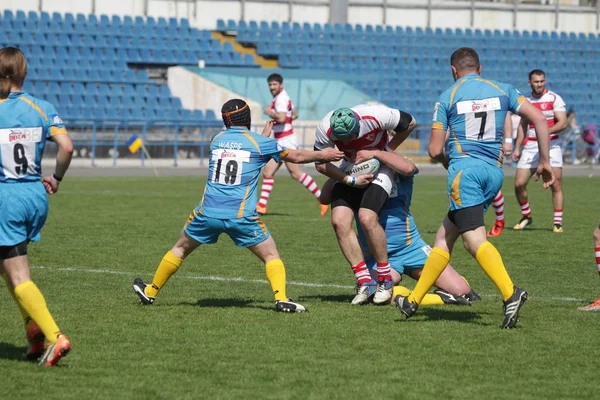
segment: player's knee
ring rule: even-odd
[[[561,181],[560,179],[555,179],[554,183],[551,186],[551,190],[554,192],[559,192],[562,190],[562,186]]]
[[[352,222],[351,218],[348,222],[348,219],[343,216],[332,214],[332,218],[331,220],[332,226],[335,232],[339,234],[342,233],[349,231],[352,231]]]
[[[16,245],[10,246],[0,246],[0,260],[10,259],[15,257],[27,255],[27,241],[24,241]]]
[[[371,210],[367,209],[359,209],[359,221],[364,230],[369,230],[375,228],[379,223],[377,214]]]

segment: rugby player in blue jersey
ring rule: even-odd
[[[29,344],[26,357],[32,361],[41,357],[40,365],[55,366],[71,349],[71,343],[58,327],[48,309],[43,295],[31,279],[28,258],[28,243],[40,241],[40,233],[48,214],[48,202],[47,195],[56,193],[71,161],[73,147],[64,125],[54,106],[47,102],[36,98],[23,91],[22,87],[27,73],[27,62],[23,53],[15,47],[0,48],[0,273],[18,306],[25,324],[26,334]],[[53,141],[58,145],[55,172],[51,175],[42,178],[41,163],[46,141]],[[48,344],[46,348],[44,338]]]
[[[511,85],[482,78],[478,53],[470,48],[460,48],[452,54],[450,62],[455,84],[442,93],[435,107],[429,147],[430,156],[439,161],[448,169],[447,191],[450,205],[449,211],[436,235],[435,244],[426,262],[420,278],[413,292],[408,296],[396,296],[395,301],[401,312],[408,318],[415,313],[424,296],[447,266],[454,244],[458,238],[462,237],[465,248],[476,260],[501,293],[504,304],[504,318],[501,328],[513,328],[517,322],[520,308],[527,299],[527,292],[514,285],[506,270],[500,252],[486,239],[484,213],[502,186],[503,176],[502,168],[503,160],[502,142],[503,127],[507,112],[516,113],[529,120],[536,128],[539,150],[539,165],[536,172],[537,178],[542,176],[544,188],[548,188],[555,180],[549,161],[549,130],[544,115]]]
[[[165,255],[159,265],[151,284],[147,285],[139,278],[135,279],[133,288],[143,304],[153,304],[158,293],[168,280],[179,268],[186,257],[200,245],[216,243],[221,232],[227,234],[237,246],[247,248],[266,264],[266,275],[274,294],[276,310],[286,312],[299,312],[306,311],[305,307],[287,297],[285,267],[281,260],[275,243],[264,223],[260,219],[256,209],[258,193],[257,186],[261,170],[272,158],[276,162],[283,161],[301,163],[338,161],[345,155],[336,149],[325,149],[321,151],[295,150],[279,146],[276,140],[261,135],[251,131],[251,115],[249,106],[241,99],[231,99],[224,104],[221,111],[226,129],[215,134],[211,139],[210,150],[209,174],[202,199],[189,217],[175,245]],[[270,131],[273,123],[271,120],[265,129]]]

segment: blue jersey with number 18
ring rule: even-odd
[[[214,135],[211,141],[210,148],[209,176],[200,205],[200,213],[208,217],[223,219],[239,218],[256,216],[257,194],[257,185],[261,170],[269,160],[273,159],[278,162],[289,153],[287,149],[278,145],[276,140],[262,136],[249,130],[239,127],[232,127]]]
[[[435,106],[432,129],[449,130],[449,136],[446,142],[446,152],[451,163],[454,159],[471,157],[480,159],[494,166],[501,167],[503,161],[502,142],[503,128],[507,110],[516,113],[526,98],[515,89],[512,85],[491,80],[487,80],[476,74],[468,74],[455,82],[452,86],[442,93]]]

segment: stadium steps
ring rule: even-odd
[[[212,31],[211,34],[213,38],[219,41],[222,45],[226,42],[230,43],[235,51],[239,53],[243,56],[247,55],[251,55],[254,59],[255,63],[261,66],[261,68],[278,68],[279,66],[277,60],[273,60],[265,59],[264,57],[257,55],[256,48],[252,47],[246,47],[239,43],[233,37],[229,36],[217,31]]]

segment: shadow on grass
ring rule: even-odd
[[[21,361],[27,361],[24,357],[26,351],[26,347],[19,347],[12,345],[14,344],[8,343],[0,342],[0,359],[16,360]]]
[[[443,320],[460,322],[465,323],[470,323],[483,326],[490,326],[490,323],[481,321],[483,315],[490,313],[471,311],[459,306],[453,307],[449,307],[447,308],[433,308],[421,307],[415,317],[421,316],[415,321],[420,322],[433,322]],[[403,315],[400,321],[405,322],[406,320]],[[414,317],[408,320],[409,323]]]
[[[351,301],[354,296],[355,295],[308,295],[310,296],[303,295],[301,299],[299,299],[299,301],[309,299],[314,299],[319,300],[323,302],[333,302],[346,303],[350,304]]]
[[[217,299],[199,299],[195,303],[187,302],[183,302],[178,304],[180,305],[197,306],[207,308],[228,308],[235,307],[254,308],[268,310],[273,311],[275,310],[274,306],[270,307],[259,305],[254,304],[254,300],[246,300],[230,298],[221,298]]]
[[[270,216],[291,216],[291,214],[287,213],[274,213],[268,212],[267,214],[261,215],[259,213],[260,217],[260,218],[264,218]]]

